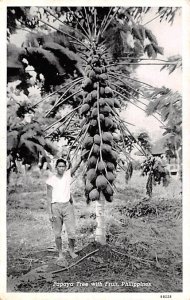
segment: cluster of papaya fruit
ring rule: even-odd
[[[114,119],[115,108],[121,107],[118,99],[113,98],[113,91],[108,85],[108,77],[105,60],[101,58],[101,56],[95,52],[89,59],[85,71],[85,77],[82,85],[83,91],[83,104],[80,111],[80,115],[83,117],[81,125],[85,134],[85,137],[83,141],[82,159],[87,163],[87,171],[85,175],[85,194],[87,198],[87,202],[98,200],[100,199],[100,194],[103,193],[107,201],[111,202],[113,198],[113,184],[115,177],[115,172],[117,164],[118,154],[114,147],[114,143],[118,141],[119,137],[117,133],[117,125]]]

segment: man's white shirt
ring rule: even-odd
[[[52,188],[52,203],[59,202],[60,202],[64,203],[69,201],[70,199],[70,193],[71,175],[71,171],[70,169],[66,171],[65,171],[62,177],[57,177],[56,175],[52,175],[51,177],[46,180],[46,184],[51,186]]]

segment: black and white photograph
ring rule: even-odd
[[[44,293],[57,293],[62,295],[88,293],[92,297],[97,293],[121,294],[126,296],[156,293],[157,298],[172,298],[173,293],[184,293],[183,229],[184,165],[183,117],[183,6],[148,6],[145,1],[144,6],[114,5],[67,6],[62,2],[55,6],[53,1],[46,6],[7,5],[6,10],[6,82],[6,275],[6,293],[29,293],[33,294]]]

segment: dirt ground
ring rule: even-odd
[[[144,198],[145,181],[137,173],[129,184],[123,188],[122,178],[118,179],[120,184],[113,203],[108,203],[106,211],[107,237],[107,244],[102,246],[94,241],[94,233],[96,225],[95,212],[95,203],[88,207],[85,203],[81,186],[76,183],[74,191],[75,209],[77,220],[77,251],[78,256],[75,260],[71,259],[67,251],[67,238],[63,231],[63,243],[69,268],[60,271],[61,267],[56,265],[57,252],[54,246],[54,240],[46,211],[45,192],[45,186],[36,174],[31,176],[23,178],[19,177],[13,179],[8,191],[7,206],[7,291],[31,292],[128,292],[147,293],[151,292],[168,293],[182,291],[182,238],[181,225],[182,221],[181,210],[181,198],[180,185],[173,181],[167,189],[156,187],[153,198],[148,201]]]

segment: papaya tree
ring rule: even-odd
[[[156,112],[160,113],[161,120],[166,124],[162,127],[164,131],[163,134],[166,140],[165,145],[166,152],[171,156],[176,158],[179,172],[181,175],[182,169],[182,112],[182,98],[179,92],[173,92],[169,89],[164,88],[160,89],[155,89],[151,95],[151,99],[146,109],[148,116]],[[174,71],[174,67],[172,69],[168,71],[170,72]]]
[[[32,117],[26,118],[27,113],[30,113],[34,111],[29,103],[19,104],[15,102],[10,104],[10,102],[8,103],[7,126],[7,183],[9,184],[10,175],[12,171],[18,172],[17,163],[19,160],[23,165],[27,165],[31,166],[39,163],[39,158],[42,156],[47,159],[48,154],[54,155],[56,154],[56,150],[51,141],[47,140],[42,129],[42,125],[37,121],[30,122],[31,118]]]
[[[152,143],[151,145],[151,140],[149,135],[146,131],[142,131],[137,134],[137,139],[139,142],[141,146],[144,150],[145,152],[150,153],[151,153]]]
[[[141,165],[142,172],[142,176],[147,176],[146,189],[146,193],[150,199],[151,195],[152,196],[153,189],[153,185],[159,184],[160,186],[161,182],[163,186],[167,186],[169,183],[170,182],[169,177],[169,173],[164,164],[163,165],[163,160],[159,157],[155,157],[150,154],[143,162]]]
[[[39,89],[37,85],[33,86],[33,87],[37,94],[33,93],[34,94],[29,93],[31,87],[29,86],[27,96],[21,89],[23,86],[23,82],[8,83],[7,94],[7,183],[9,183],[11,171],[18,172],[18,162],[25,166],[31,167],[38,164],[40,158],[47,159],[49,154],[51,155],[55,155],[57,151],[51,140],[46,140],[43,128],[54,121],[57,116],[50,118],[41,118],[41,114],[44,109],[49,109],[52,104],[43,102],[40,107],[39,104],[41,97],[39,94]],[[38,103],[38,110],[35,109],[35,104]],[[54,100],[52,96],[52,101]]]
[[[182,179],[181,174],[182,176],[182,100],[181,96],[179,92],[173,92],[167,88],[164,87],[160,88],[154,88],[152,92],[149,91],[149,95],[150,99],[146,109],[147,116],[157,112],[160,116],[160,118],[163,123],[161,127],[163,131],[163,136],[165,141],[163,147],[165,150],[165,154],[169,161],[171,157],[176,159],[177,163],[177,168],[180,175],[180,179]],[[161,159],[150,155],[143,163],[141,166],[142,170],[142,175],[147,175],[146,192],[148,196],[152,196],[153,184],[159,183],[158,184],[162,182],[164,186],[167,186],[169,182],[169,174],[168,170],[164,167]],[[177,67],[181,67],[181,61],[180,57],[175,57],[179,60],[174,69],[174,66],[163,66],[169,70],[169,73],[173,72]]]
[[[50,109],[43,115],[49,116],[70,100],[73,107],[69,112],[58,119],[44,129],[47,138],[51,138],[56,133],[69,139],[69,152],[67,156],[72,161],[79,155],[84,165],[85,194],[87,202],[96,201],[96,215],[97,219],[96,240],[102,244],[106,244],[106,235],[104,214],[106,201],[111,202],[116,188],[114,183],[116,176],[116,171],[120,161],[120,152],[124,155],[127,162],[131,161],[128,149],[133,142],[137,149],[142,148],[138,141],[134,138],[126,122],[120,118],[120,111],[130,103],[138,107],[139,97],[147,84],[134,79],[131,75],[139,65],[176,65],[175,61],[156,60],[157,54],[162,54],[163,50],[158,44],[157,40],[151,31],[137,21],[140,15],[147,12],[148,8],[120,7],[38,7],[35,11],[35,19],[39,27],[45,29],[49,28],[67,38],[71,44],[75,46],[75,51],[80,58],[82,70],[75,80],[73,75],[73,80],[61,87],[62,94]],[[29,60],[41,54],[46,52],[46,61],[50,61],[50,52],[55,55],[54,66],[62,63],[59,45],[37,46],[33,49],[26,49],[25,58]],[[60,27],[49,21],[50,16]],[[45,73],[46,65],[41,63],[41,67]],[[164,18],[166,13],[161,10],[159,17],[162,13]],[[69,52],[61,48],[61,52],[67,53]]]

